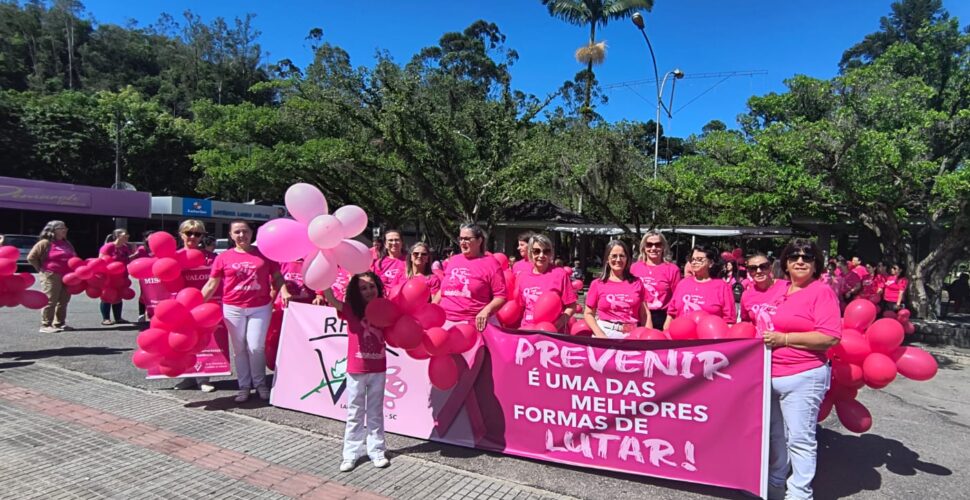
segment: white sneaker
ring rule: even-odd
[[[381,458],[373,459],[372,462],[375,468],[385,468],[389,466],[389,461],[388,459],[384,457],[379,457]]]
[[[250,389],[240,389],[234,399],[235,403],[244,403],[248,401],[250,397]]]
[[[196,388],[197,383],[194,378],[185,378],[173,387],[174,390],[188,390]]]
[[[348,472],[354,469],[357,462],[349,460],[345,460],[343,461],[342,461],[339,467],[340,472]]]
[[[213,392],[216,390],[215,386],[209,383],[203,383],[199,385],[199,387],[202,392],[209,393]]]
[[[39,328],[39,333],[48,334],[52,333],[56,333],[60,331],[60,329],[50,326],[43,326]]]

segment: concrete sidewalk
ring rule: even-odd
[[[318,498],[322,499],[435,498],[567,498],[413,457],[391,454],[391,468],[378,470],[363,460],[352,473],[338,473],[341,441],[328,435],[309,432],[229,412],[210,411],[165,394],[137,389],[42,363],[0,370],[0,498]]]

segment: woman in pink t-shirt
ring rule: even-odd
[[[517,238],[517,248],[519,255],[519,259],[515,262],[511,268],[513,274],[517,279],[520,274],[531,273],[533,269],[533,264],[528,253],[529,251],[530,239],[536,234],[530,231],[525,231],[527,232],[520,233]]]
[[[439,277],[433,273],[430,265],[431,259],[431,253],[430,246],[423,242],[418,242],[410,247],[406,273],[406,279],[410,279],[417,276],[423,277],[433,297],[441,288],[441,281]],[[403,286],[405,281],[401,281],[397,288]]]
[[[230,225],[230,237],[236,246],[216,256],[209,280],[202,289],[203,298],[208,301],[222,284],[224,320],[233,346],[239,390],[234,400],[239,404],[249,400],[251,390],[255,388],[261,400],[269,400],[270,392],[265,380],[265,341],[272,314],[272,303],[271,290],[275,289],[282,297],[284,308],[291,297],[286,287],[278,264],[266,258],[251,244],[253,232],[247,221],[233,221]]]
[[[882,306],[883,310],[889,310],[896,311],[902,308],[908,283],[903,266],[898,263],[893,263],[889,270],[889,274],[885,279],[883,286]]]
[[[528,247],[532,268],[529,272],[520,274],[517,278],[515,284],[517,291],[515,295],[516,299],[523,307],[524,311],[520,329],[531,329],[535,327],[534,312],[536,302],[541,295],[546,292],[555,292],[560,296],[563,306],[563,310],[559,317],[555,319],[554,323],[559,332],[563,331],[569,319],[574,315],[577,301],[577,295],[571,284],[570,276],[560,267],[553,267],[555,254],[552,242],[547,236],[540,234],[534,234],[530,239]]]
[[[104,244],[99,251],[99,257],[106,258],[115,261],[121,262],[127,266],[129,262],[132,252],[129,242],[129,233],[124,229],[116,229],[107,236]],[[102,318],[101,324],[107,326],[128,323],[122,317],[123,301],[120,296],[115,303],[108,303],[103,300],[100,301],[100,310]],[[114,322],[109,318],[112,312],[114,316]]]
[[[746,268],[752,284],[742,293],[740,308],[741,320],[754,323],[758,335],[774,330],[774,317],[778,298],[787,292],[789,283],[784,280],[775,280],[772,274],[772,264],[763,253],[757,252],[748,257]]]
[[[670,261],[669,246],[665,237],[658,231],[648,231],[641,240],[639,251],[639,260],[632,265],[630,270],[632,274],[640,279],[645,289],[646,302],[651,315],[652,325],[663,325],[666,321],[667,309],[674,290],[681,279],[681,273],[679,267]]]
[[[198,268],[183,270],[182,275],[186,288],[196,288],[201,290],[208,281],[216,254],[205,249],[203,243],[207,233],[204,223],[196,219],[187,219],[181,222],[178,229],[183,248],[199,250],[204,255],[204,261],[202,266]],[[192,389],[197,387],[203,392],[213,392],[217,389],[210,382],[210,377],[186,377],[173,387],[178,390]],[[209,301],[217,303],[221,302],[221,290],[217,289]],[[147,285],[165,289],[161,282]],[[178,292],[169,292],[169,298],[175,298]],[[146,313],[148,309],[153,310],[157,302],[151,304],[150,308],[146,307]]]
[[[820,251],[814,242],[796,238],[784,248],[780,257],[790,282],[789,288],[775,300],[774,329],[763,333],[764,344],[772,350],[772,382],[769,481],[770,489],[780,492],[785,486],[787,477],[787,498],[812,498],[812,483],[816,468],[817,448],[816,435],[817,419],[823,398],[829,387],[831,371],[824,352],[839,342],[841,335],[841,323],[838,297],[831,288],[819,280],[824,262]]]
[[[504,276],[497,260],[483,253],[485,246],[485,234],[477,224],[463,224],[460,229],[459,240],[460,253],[452,256],[445,265],[445,277],[442,281],[440,289],[434,300],[445,310],[447,321],[473,323],[479,331],[483,331],[490,316],[496,312],[506,301],[506,288]]]
[[[592,281],[585,299],[584,319],[595,337],[612,338],[624,338],[637,326],[652,326],[651,317],[647,308],[645,290],[641,281],[630,272],[631,253],[626,243],[619,240],[612,240],[607,244],[604,259],[605,266],[602,275]]]
[[[721,272],[723,264],[720,255],[714,248],[698,245],[693,248],[689,263],[692,274],[681,281],[675,289],[668,307],[668,316],[663,330],[667,330],[672,319],[697,311],[704,311],[710,314],[721,316],[729,325],[736,322],[736,307],[733,291],[729,285],[721,279]]]
[[[381,279],[388,298],[392,298],[405,279],[406,269],[406,257],[403,251],[403,239],[399,230],[390,229],[385,232],[383,249],[379,258],[375,260],[372,266],[372,271]]]
[[[41,232],[38,241],[29,252],[27,259],[40,275],[42,289],[49,300],[47,305],[41,311],[41,322],[40,333],[53,333],[71,329],[66,323],[67,307],[71,296],[67,287],[63,282],[63,277],[71,271],[67,261],[77,256],[73,246],[67,239],[68,228],[64,222],[59,220],[52,220],[47,223]]]

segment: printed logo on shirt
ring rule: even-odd
[[[522,289],[522,297],[527,307],[524,318],[526,320],[531,321],[533,316],[530,306],[535,304],[542,291],[540,287],[536,286]]]
[[[702,310],[702,307],[705,303],[704,299],[702,296],[690,294],[686,294],[682,296],[683,306],[683,312],[688,313]]]
[[[359,343],[359,352],[355,354],[361,359],[385,359],[385,354],[383,332],[382,330],[369,324],[368,319],[362,319],[361,324],[363,331],[360,336]]]
[[[750,307],[755,321],[755,325],[757,334],[760,335],[767,331],[774,331],[774,327],[772,317],[776,312],[777,306],[773,304],[755,304]]]
[[[240,262],[230,264],[229,268],[233,270],[236,278],[242,281],[232,289],[235,291],[255,291],[262,290],[260,283],[256,280],[258,265],[250,262]]]
[[[658,282],[652,277],[646,276],[640,278],[646,292],[647,304],[648,308],[653,309],[657,309],[661,307],[662,303],[659,298],[659,293],[654,286]]]
[[[471,293],[469,286],[470,281],[468,277],[470,273],[469,269],[465,268],[454,268],[449,271],[451,281],[456,282],[462,285],[461,289],[453,289],[445,290],[441,293],[445,296],[469,298],[471,297]]]
[[[633,315],[632,306],[630,302],[631,298],[628,294],[621,293],[617,294],[605,294],[604,299],[610,306],[610,311],[624,322],[635,322],[636,320]]]
[[[383,274],[384,278],[386,278],[385,282],[392,282],[400,273],[400,269],[396,268],[392,268],[385,270]]]

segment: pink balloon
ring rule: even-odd
[[[184,269],[193,269],[205,266],[205,255],[201,250],[188,248],[184,249],[183,258],[179,261]]]
[[[260,227],[257,232],[257,245],[261,253],[268,258],[277,262],[293,262],[303,257],[316,249],[308,237],[306,224],[291,219],[279,218],[271,220]]]
[[[501,269],[509,269],[509,258],[503,253],[496,253],[492,254],[492,258],[498,262]]]
[[[74,274],[80,279],[85,281],[90,279],[93,277],[94,273],[93,269],[85,265],[86,266],[81,266],[76,269]]]
[[[408,350],[413,349],[421,345],[424,331],[420,324],[413,318],[407,315],[403,315],[385,332],[388,339],[393,339],[395,344],[400,347]]]
[[[330,287],[336,279],[338,271],[337,265],[331,260],[329,252],[318,252],[310,261],[304,261],[303,271],[304,277],[304,284],[311,289],[318,291],[324,290]]]
[[[149,328],[139,333],[136,338],[136,342],[140,349],[146,352],[160,355],[170,351],[168,344],[168,331],[160,328]]]
[[[115,261],[108,264],[106,268],[106,272],[110,275],[122,275],[125,273],[126,267],[123,262]]]
[[[901,347],[892,353],[892,359],[895,361],[898,373],[912,380],[921,381],[925,381],[934,377],[938,370],[938,364],[936,360],[932,355],[917,347],[908,346],[906,347]]]
[[[911,335],[915,333],[916,332],[916,328],[914,324],[908,321],[906,321],[906,322],[902,324],[904,331],[905,335]]]
[[[563,306],[561,297],[557,292],[551,291],[545,291],[537,298],[533,308],[533,322],[537,323],[548,322],[553,322],[562,314]]]
[[[434,327],[440,327],[445,323],[446,317],[445,312],[440,305],[428,303],[423,306],[412,313],[411,314],[425,330]]]
[[[192,321],[192,317],[187,308],[177,301],[172,299],[161,301],[156,307],[154,316],[164,323],[172,326],[176,330],[188,322]]]
[[[888,355],[878,352],[873,352],[867,356],[863,363],[862,367],[865,383],[868,385],[876,387],[884,387],[895,379],[897,372],[897,368],[896,364]]]
[[[167,336],[169,345],[173,351],[181,353],[186,353],[191,351],[196,345],[198,341],[198,334],[193,330],[189,330],[184,332],[172,332]]]
[[[24,278],[23,274],[31,275],[24,273],[20,275],[15,274],[6,276],[0,276],[0,291],[4,291],[17,292],[25,290],[30,286]]]
[[[135,366],[141,369],[147,370],[156,366],[162,357],[158,355],[150,353],[140,349],[136,349],[132,356],[132,361]]]
[[[350,273],[355,274],[367,271],[370,267],[372,257],[367,246],[362,243],[355,240],[345,239],[332,249],[333,255],[339,265]]]
[[[220,305],[215,303],[206,303],[197,305],[190,310],[191,317],[200,328],[212,328],[219,324],[223,319],[222,309]]]
[[[85,283],[80,282],[69,285],[67,285],[67,289],[69,293],[73,295],[77,295],[83,293],[85,293],[87,288]]]
[[[422,360],[429,359],[431,356],[427,352],[423,346],[423,343],[414,348],[406,350],[407,354],[414,359],[418,360]]]
[[[94,287],[87,287],[85,291],[85,294],[90,298],[95,299],[100,297],[102,293],[102,289]]]
[[[103,288],[102,292],[100,297],[103,302],[110,304],[115,304],[121,301],[121,297],[120,293],[117,289],[113,288]]]
[[[659,330],[653,328],[639,327],[633,330],[627,338],[638,340],[669,340],[665,334]]]
[[[536,330],[551,333],[556,333],[559,331],[553,323],[546,321],[545,321],[534,324],[532,327],[533,330]]]
[[[43,292],[35,290],[25,290],[21,292],[20,301],[22,305],[29,309],[41,309],[48,305],[49,299]]]
[[[866,331],[866,336],[873,352],[877,352],[887,354],[891,353],[900,346],[905,336],[903,326],[896,319],[883,318],[874,322]]]
[[[175,259],[171,257],[165,257],[163,258],[159,258],[152,266],[152,272],[155,277],[164,282],[169,282],[174,281],[181,277],[182,269],[181,267]]]
[[[19,257],[20,253],[18,248],[9,244],[4,246],[0,246],[0,258],[5,259],[12,259],[16,261]]]
[[[136,259],[129,263],[128,267],[128,271],[130,275],[137,279],[147,279],[153,277],[152,270],[153,265],[157,259],[150,257]]]
[[[868,409],[860,402],[854,399],[848,400],[841,400],[834,403],[839,420],[846,429],[855,433],[865,433],[872,427],[872,416]]]
[[[398,319],[401,315],[400,309],[390,300],[383,298],[374,298],[366,305],[364,316],[370,324],[379,328],[386,328],[392,326]]]
[[[590,337],[594,334],[588,325],[584,320],[579,320],[571,324],[568,331],[570,335],[577,336],[583,336]]]
[[[911,316],[911,311],[905,308],[899,310],[896,314],[897,319],[901,322],[906,322],[910,320]]]
[[[866,338],[856,330],[848,328],[844,328],[842,334],[840,343],[830,349],[834,357],[848,363],[852,363],[861,364],[864,360],[871,352],[871,348]]]
[[[446,390],[450,389],[456,385],[458,380],[458,369],[456,363],[451,355],[440,355],[431,357],[428,368],[429,377],[433,386],[440,390]]]
[[[450,336],[449,332],[439,327],[434,327],[426,330],[422,342],[423,348],[432,356],[437,356],[445,354],[448,352],[448,340]]]
[[[430,298],[431,294],[430,290],[424,277],[420,276],[416,276],[407,280],[401,289],[399,296],[402,302],[403,307],[405,311],[412,311],[417,309],[427,303]]]
[[[887,310],[882,312],[881,317],[884,318],[897,319],[897,314],[895,311]]]
[[[296,183],[289,187],[285,194],[285,204],[290,215],[298,221],[307,224],[316,217],[328,213],[328,207],[326,199],[321,191],[316,187],[312,185],[304,183]]]
[[[30,272],[24,272],[19,274],[20,277],[23,283],[23,287],[26,289],[34,285],[36,281],[35,277]]]
[[[584,284],[583,280],[577,279],[571,281],[571,287],[576,291],[582,290],[584,288]]]
[[[65,285],[70,286],[78,284],[84,281],[74,272],[70,272],[63,276],[63,281]]]
[[[516,301],[508,301],[500,308],[496,315],[501,324],[507,328],[515,328],[521,320],[523,312],[522,306]]]
[[[697,310],[689,313],[684,316],[689,318],[696,324],[698,324],[702,318],[711,315],[705,311],[701,310]]]
[[[195,354],[189,354],[187,355],[183,355],[166,357],[160,360],[158,364],[159,371],[164,375],[168,377],[177,377],[185,372],[195,364],[196,360]]]
[[[835,382],[841,385],[855,389],[859,389],[865,385],[863,370],[862,366],[852,363],[837,361],[832,364],[832,371]]]
[[[307,231],[310,241],[320,249],[330,249],[340,244],[343,240],[344,230],[339,219],[331,215],[319,215],[312,220],[307,227]]]
[[[509,269],[505,269],[503,272],[503,276],[508,294],[508,300],[513,301],[517,300],[518,296],[518,290],[516,286],[516,282],[514,273]]]
[[[121,296],[123,300],[133,300],[136,296],[137,295],[133,288],[126,288],[121,291]]]
[[[697,324],[697,334],[699,339],[719,339],[728,338],[730,329],[726,322],[720,316],[708,315],[699,320]]]
[[[204,303],[203,295],[199,289],[190,287],[181,290],[176,295],[175,300],[190,310]]]
[[[755,338],[757,334],[756,328],[751,322],[740,322],[731,326],[731,327],[728,333],[728,338],[736,339]]]
[[[0,258],[0,276],[4,276],[11,275],[16,273],[17,267],[17,263],[16,259],[6,258]]]
[[[673,340],[686,340],[698,338],[697,333],[697,325],[689,315],[676,318],[672,320],[667,331],[667,332]]]
[[[159,258],[171,258],[175,256],[177,245],[173,235],[163,231],[159,231],[151,234],[147,239],[147,243],[153,255]]]
[[[864,299],[856,299],[848,304],[843,315],[843,324],[844,328],[849,328],[864,332],[874,320],[877,314],[877,308],[872,302]]]
[[[447,349],[449,353],[459,354],[463,353],[473,348],[477,342],[480,334],[474,326],[464,323],[458,323],[448,330],[449,334]]]
[[[170,281],[161,281],[162,286],[168,291],[172,293],[176,293],[185,287],[185,282],[183,277],[180,273],[176,278]]]
[[[339,220],[343,231],[343,238],[353,238],[359,235],[366,229],[368,222],[368,217],[364,210],[357,206],[353,205],[347,205],[340,208],[334,213],[334,217]]]
[[[20,305],[21,301],[21,292],[0,292],[0,307],[16,307]]]
[[[822,402],[820,408],[819,414],[817,418],[817,422],[821,423],[829,416],[834,406],[834,400],[828,398],[824,398]]]
[[[76,269],[84,264],[84,260],[78,257],[73,257],[68,260],[68,266],[72,271],[76,271]]]

